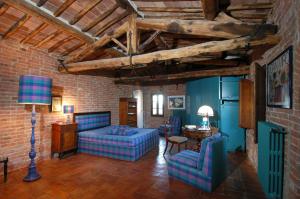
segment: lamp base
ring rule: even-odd
[[[66,123],[69,124],[71,123],[71,119],[69,114],[68,113]]]
[[[32,126],[32,132],[30,141],[31,145],[31,151],[29,152],[30,162],[28,169],[28,173],[26,177],[23,180],[26,182],[31,182],[37,180],[41,177],[38,173],[36,167],[35,162],[34,160],[36,156],[35,147],[35,134],[34,134],[36,119],[35,106],[33,103],[32,114],[31,120]]]
[[[28,182],[36,181],[37,180],[41,178],[41,177],[38,173],[36,169],[36,167],[32,168],[30,168],[28,169],[28,173],[26,177],[23,178],[23,181]]]

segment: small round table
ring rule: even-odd
[[[192,129],[183,127],[183,135],[188,138],[192,139],[197,140],[197,144],[194,145],[192,149],[193,150],[198,151],[200,150],[201,140],[214,134],[218,132],[218,128],[214,127],[210,127],[210,129],[209,130],[203,129],[198,126],[196,128]]]

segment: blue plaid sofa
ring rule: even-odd
[[[209,192],[213,191],[226,177],[227,166],[227,159],[225,147],[225,139],[219,134],[206,138],[201,142],[201,146],[200,153],[188,150],[183,151],[171,157],[168,163],[168,175],[187,183],[197,187],[204,191]]]
[[[165,132],[168,132],[169,134],[169,136],[176,136],[180,135],[181,131],[181,118],[177,116],[170,116],[169,119],[169,124],[167,126],[167,131],[165,130],[166,126],[167,125],[161,125],[158,129],[160,135],[163,136],[164,136]]]

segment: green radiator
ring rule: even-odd
[[[281,127],[272,123],[266,122],[258,122],[258,171],[259,179],[267,198],[276,199],[282,199],[283,185],[284,163],[284,140],[286,132],[285,132],[284,128]]]

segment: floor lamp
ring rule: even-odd
[[[32,104],[32,117],[31,115],[32,130],[30,142],[31,144],[31,149],[29,153],[30,160],[31,160],[29,165],[28,172],[27,176],[22,180],[29,182],[37,180],[41,177],[37,171],[35,162],[34,160],[36,156],[35,147],[35,134],[34,134],[36,119],[35,105],[47,105],[51,104],[51,100],[52,80],[47,77],[37,76],[33,76],[29,75],[27,76],[21,76],[19,80],[19,86],[18,103],[23,104]]]

